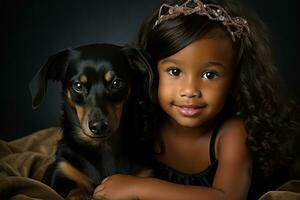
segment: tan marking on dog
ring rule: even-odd
[[[117,116],[120,121],[122,116],[123,112],[124,105],[125,107],[129,99],[131,92],[131,87],[128,91],[127,95],[123,101],[123,103],[122,101],[119,105],[118,103],[116,107],[117,112]]]
[[[79,78],[80,82],[85,83],[89,82],[88,81],[88,79],[86,75],[82,74],[82,76],[81,74]]]
[[[83,120],[87,109],[83,106],[78,106],[80,105],[75,104],[75,108],[77,115],[78,118],[81,125],[83,124]]]
[[[119,127],[119,124],[123,113],[124,107],[125,106],[126,106],[128,100],[130,95],[131,91],[129,90],[127,95],[122,102],[113,106],[108,106],[107,109],[109,113],[110,118],[108,119],[111,124],[111,126],[115,132]]]
[[[112,81],[112,80],[114,76],[114,72],[112,71],[108,71],[104,76],[105,81],[109,82]]]
[[[58,169],[68,178],[73,181],[79,186],[85,189],[86,191],[91,192],[93,191],[93,189],[92,185],[91,185],[88,177],[77,169],[67,162],[65,161],[63,161],[58,163]]]
[[[122,114],[123,110],[123,106],[124,104],[123,102],[116,105],[111,105],[106,107],[108,114],[107,114],[109,126],[111,131],[113,132],[117,130],[119,127]]]
[[[71,96],[71,93],[68,89],[67,94],[67,99],[70,106],[74,109],[75,109],[78,119],[81,125],[83,122],[83,120],[87,109],[85,107],[77,105],[73,100]]]

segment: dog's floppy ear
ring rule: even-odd
[[[148,90],[148,95],[151,99],[155,99],[153,90],[155,87],[156,81],[154,80],[155,78],[153,70],[151,61],[149,57],[145,52],[138,48],[130,46],[126,46],[122,48],[122,50],[126,56],[131,67],[137,73],[142,75],[141,79],[142,78],[144,82],[144,88],[147,92]]]
[[[64,78],[68,63],[68,59],[70,54],[70,50],[67,49],[59,52],[49,57],[48,60],[45,65],[42,66],[30,82],[29,84],[29,88],[31,93],[32,99],[32,105],[33,109],[35,109],[39,106],[43,99],[45,95],[47,88],[47,80],[53,80],[60,81]]]

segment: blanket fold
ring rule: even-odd
[[[60,128],[49,128],[34,133],[19,139],[8,142],[0,140],[0,199],[19,200],[23,199],[28,200],[44,199],[45,200],[62,200],[63,198],[52,189],[43,183],[41,181],[44,173],[48,165],[54,161],[54,153],[55,155],[57,141],[61,138],[62,132]]]
[[[8,142],[0,140],[0,199],[15,200],[63,200],[63,198],[53,190],[53,189],[41,182],[44,173],[48,165],[54,161],[54,156],[56,149],[57,142],[62,136],[62,129],[55,127],[35,132],[22,138]],[[275,191],[269,191],[258,199],[260,200],[300,200],[300,180],[291,180],[279,188]]]

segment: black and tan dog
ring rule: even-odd
[[[50,57],[31,82],[30,87],[33,98],[33,107],[35,108],[39,106],[45,94],[48,80],[62,81],[63,91],[63,112],[62,121],[63,137],[58,144],[55,162],[48,167],[43,180],[64,197],[71,199],[83,199],[93,192],[94,187],[101,183],[104,178],[116,173],[137,174],[142,172],[145,168],[139,150],[137,137],[138,133],[142,128],[140,123],[142,102],[145,95],[147,84],[151,79],[149,71],[150,67],[146,59],[137,49],[128,47],[121,47],[109,44],[92,44],[62,51]]]

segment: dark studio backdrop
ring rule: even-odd
[[[131,0],[125,1],[95,0],[0,0],[0,44],[1,48],[0,67],[1,76],[0,81],[1,92],[0,105],[0,139],[11,140],[31,133],[38,130],[59,125],[61,89],[58,83],[49,83],[46,96],[39,109],[34,111],[31,106],[31,98],[28,87],[29,82],[33,76],[50,55],[68,47],[76,47],[84,44],[105,42],[122,45],[132,42],[136,37],[138,29],[144,18],[150,14],[152,10],[158,6],[160,0]],[[299,24],[296,9],[296,0],[285,1],[269,0],[248,0],[248,4],[256,10],[270,28],[275,60],[287,86],[287,91],[299,102],[300,91],[299,86],[299,54],[298,46],[299,42],[297,28]]]

